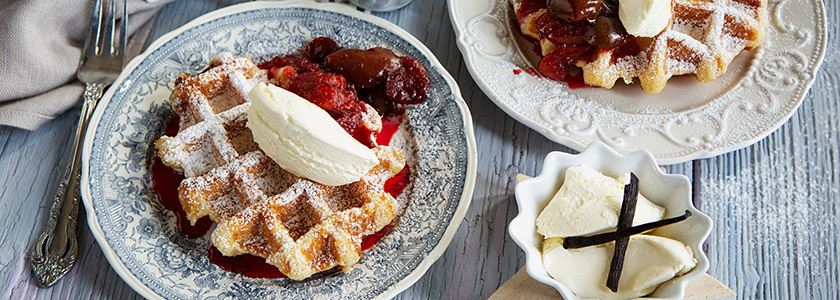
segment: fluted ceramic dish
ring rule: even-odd
[[[599,142],[594,142],[579,154],[575,155],[561,152],[550,152],[544,162],[542,172],[534,178],[518,183],[515,188],[515,196],[520,213],[510,222],[508,231],[515,242],[526,253],[526,271],[534,279],[557,289],[566,300],[580,299],[562,283],[550,277],[543,266],[541,254],[543,237],[536,232],[536,218],[563,184],[566,168],[580,165],[589,166],[608,176],[616,177],[624,173],[633,172],[639,179],[639,190],[648,200],[666,208],[665,218],[679,216],[687,209],[693,214],[687,220],[657,229],[653,234],[674,239],[682,242],[691,248],[697,261],[696,266],[686,274],[674,278],[662,284],[648,297],[660,299],[682,299],[685,294],[685,288],[689,282],[705,274],[709,267],[709,261],[702,249],[702,245],[711,232],[712,220],[693,206],[691,200],[691,185],[686,175],[666,174],[657,166],[652,155],[644,150],[626,155],[621,155]]]
[[[391,297],[413,284],[445,250],[465,213],[471,199],[476,169],[476,151],[471,118],[455,82],[429,50],[413,37],[393,24],[345,5],[299,1],[259,1],[233,6],[207,14],[162,37],[131,62],[100,102],[91,121],[84,150],[82,192],[91,231],[114,269],[127,283],[144,297],[154,299],[363,299]],[[159,204],[152,188],[149,168],[154,157],[154,144],[172,113],[167,101],[176,77],[183,72],[196,73],[206,67],[210,58],[223,51],[249,56],[259,63],[273,56],[296,52],[317,35],[331,37],[345,47],[366,48],[380,46],[417,59],[427,68],[432,84],[432,95],[425,103],[407,108],[407,126],[397,133],[392,144],[403,150],[412,174],[409,185],[398,200],[409,203],[393,227],[370,249],[363,252],[361,260],[349,271],[294,282],[288,279],[255,279],[224,271],[208,260],[209,235],[196,239],[183,238],[176,229],[174,215]]]
[[[510,116],[556,142],[580,151],[593,141],[599,141],[624,154],[644,149],[650,151],[660,164],[673,164],[717,155],[748,146],[767,136],[787,121],[800,105],[812,83],[825,54],[827,35],[825,8],[821,0],[768,0],[768,23],[765,40],[761,47],[737,56],[722,77],[710,83],[700,83],[692,76],[680,76],[670,79],[662,92],[656,95],[646,95],[637,84],[625,85],[620,79],[612,89],[596,88],[570,89],[567,84],[534,76],[538,63],[531,44],[521,39],[507,0],[448,0],[448,7],[458,44],[471,75],[488,97]]]

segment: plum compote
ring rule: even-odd
[[[626,56],[638,54],[640,50],[635,37],[628,35],[618,17],[618,0],[523,0],[522,8],[517,14],[529,14],[544,8],[547,12],[538,17],[534,25],[541,36],[555,45],[549,54],[537,53],[542,56],[539,66],[539,71],[542,75],[554,80],[567,81],[573,80],[570,72],[577,61],[582,60],[591,61],[599,51],[614,50],[613,60]]]
[[[401,60],[391,51],[383,48],[377,47],[366,50],[356,49],[340,49],[327,56],[324,61],[324,67],[329,71],[343,76],[358,89],[367,89],[378,85],[384,82],[387,75],[401,67]]]
[[[378,47],[365,50],[340,47],[333,39],[319,36],[306,45],[303,54],[290,54],[275,57],[259,65],[259,68],[268,70],[268,78],[273,83],[304,98],[328,112],[344,129],[363,144],[372,147],[376,146],[377,134],[364,126],[362,117],[365,109],[361,102],[369,103],[381,115],[399,116],[405,111],[404,105],[421,103],[427,99],[431,92],[431,81],[422,64],[413,58],[397,55],[389,49]]]
[[[259,65],[260,68],[268,70],[268,76],[275,84],[299,95],[329,112],[349,132],[353,133],[356,120],[348,115],[361,114],[361,106],[351,105],[357,101],[364,101],[371,105],[382,115],[399,115],[403,113],[405,104],[418,104],[426,100],[431,93],[431,81],[423,65],[418,61],[409,57],[396,55],[393,51],[379,47],[364,49],[341,48],[333,39],[318,36],[305,46],[303,55],[292,54],[276,57]],[[340,80],[324,75],[307,75],[304,79],[295,79],[307,73],[331,74],[342,78]],[[308,81],[327,79],[329,84],[312,83]]]

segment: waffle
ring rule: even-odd
[[[574,63],[582,69],[585,84],[611,88],[617,79],[622,78],[629,84],[635,78],[639,78],[643,90],[649,94],[660,93],[669,78],[676,75],[695,74],[699,82],[710,82],[724,74],[731,61],[743,50],[750,50],[758,46],[763,41],[766,18],[766,0],[672,0],[672,15],[671,24],[661,33],[651,38],[636,38],[641,52],[635,55],[617,55],[615,49],[597,51],[590,56],[585,56]],[[530,0],[509,0],[517,16],[517,20],[524,35],[538,40],[544,57],[559,47],[540,35],[535,24],[538,18],[548,11],[544,8],[531,12],[521,11],[524,2]]]
[[[326,186],[294,175],[284,170],[259,149],[246,125],[249,102],[247,94],[256,83],[268,81],[264,71],[259,69],[247,58],[236,58],[226,52],[212,59],[208,70],[194,77],[186,74],[179,76],[170,98],[173,108],[180,117],[180,130],[174,137],[162,136],[156,143],[157,153],[164,164],[184,173],[185,177],[179,187],[179,199],[188,218],[193,224],[206,215],[217,224],[210,239],[223,255],[232,256],[246,253],[262,257],[290,278],[300,280],[337,266],[349,268],[359,260],[362,237],[377,232],[392,221],[398,208],[396,200],[384,190],[384,182],[402,169],[406,163],[399,149],[388,146],[378,146],[373,149],[380,162],[357,182],[341,186]]]

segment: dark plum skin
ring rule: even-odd
[[[326,57],[324,61],[324,66],[327,71],[342,75],[357,89],[366,89],[383,83],[389,73],[397,69],[401,66],[401,61],[393,52],[387,49],[377,47],[366,50],[354,49],[342,49],[334,52]]]
[[[625,30],[619,19],[614,17],[599,16],[596,20],[595,24],[588,29],[585,35],[586,41],[593,46],[603,49],[612,49],[618,46],[626,34]]]
[[[327,56],[332,53],[339,50],[340,48],[337,43],[333,40],[329,38],[325,37],[317,37],[306,46],[305,51],[306,54],[309,58],[318,63],[322,63]]]
[[[407,57],[401,57],[402,66],[388,76],[385,87],[386,94],[391,101],[404,104],[418,104],[424,102],[429,96],[431,92],[431,81],[427,74],[425,67],[417,60]]]
[[[598,16],[603,5],[603,0],[547,0],[547,8],[549,12],[562,20],[569,22],[594,21]]]
[[[275,57],[259,65],[261,69],[267,70],[268,77],[273,83],[298,95],[319,106],[327,112],[349,133],[362,143],[370,147],[375,146],[376,134],[367,130],[362,124],[362,102],[366,102],[374,107],[381,114],[398,115],[404,113],[407,104],[418,104],[429,98],[431,91],[431,81],[423,65],[418,61],[408,57],[402,57],[387,49],[376,47],[365,50],[340,47],[334,40],[327,37],[317,37],[305,46],[302,54],[290,54]]]

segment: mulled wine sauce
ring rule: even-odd
[[[189,238],[196,238],[205,235],[212,225],[212,221],[207,217],[200,218],[195,225],[191,225],[181,205],[178,195],[178,187],[184,178],[182,174],[163,164],[159,157],[156,156],[151,167],[151,171],[153,180],[153,188],[156,193],[161,204],[167,209],[174,212],[176,216],[176,225],[182,236]],[[163,134],[170,136],[177,134],[179,127],[179,118],[176,116],[169,120]]]
[[[583,74],[582,70],[575,75],[573,76],[568,76],[564,79],[560,81],[562,81],[567,83],[570,89],[579,89],[584,88],[591,87],[584,82]]]
[[[229,257],[222,254],[215,246],[211,245],[208,252],[210,262],[229,272],[236,273],[247,277],[256,278],[285,278],[287,276],[281,272],[276,267],[265,262],[265,258],[247,254]]]
[[[386,116],[388,115],[382,117],[382,128],[380,132],[377,137],[376,141],[378,145],[389,145],[394,135],[398,129],[403,120],[403,116]]]

